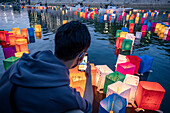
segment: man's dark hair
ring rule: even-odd
[[[60,27],[58,29],[55,36],[55,56],[56,56],[60,59],[64,60],[65,61],[71,60],[75,58],[76,58],[77,55],[85,49],[87,49],[90,45],[91,41],[91,37],[87,27],[83,24],[78,21],[72,21],[68,23],[63,25]]]

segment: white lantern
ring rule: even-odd
[[[104,15],[104,19],[106,22],[107,18],[107,14]]]
[[[164,35],[163,36],[163,40],[166,40],[168,32],[170,28],[165,28]]]
[[[134,103],[135,96],[136,92],[139,82],[139,77],[134,75],[126,74],[126,76],[123,83],[124,83],[131,87],[130,97],[129,98],[129,102]]]
[[[111,94],[116,93],[123,97],[127,99],[127,103],[128,102],[130,95],[131,87],[130,86],[126,84],[121,82],[122,81],[117,81],[117,82],[112,84],[108,86],[107,91],[106,97],[110,95]]]
[[[126,36],[126,39],[129,39],[133,41],[132,43],[132,47],[133,46],[135,39],[135,38],[134,34],[130,33],[129,32]]]
[[[107,75],[111,73],[113,73],[113,71],[106,65],[96,65],[97,69],[96,81],[97,85],[97,90],[99,93],[103,93],[103,90],[106,76]]]
[[[142,33],[143,32],[136,32],[136,38],[141,39]]]
[[[119,54],[117,60],[115,67],[117,67],[117,64],[123,63],[127,62],[126,56],[124,55]]]

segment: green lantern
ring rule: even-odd
[[[120,37],[120,32],[121,34],[122,30],[117,30],[116,33],[116,37]]]
[[[80,12],[78,12],[78,17],[80,17]]]
[[[131,19],[129,23],[134,23],[134,19]]]
[[[106,94],[107,93],[107,89],[108,85],[112,84],[118,81],[122,81],[123,82],[125,78],[125,75],[122,74],[116,71],[115,72],[108,75],[106,75],[105,83],[104,86],[103,93]]]
[[[3,61],[4,67],[6,71],[12,64],[13,64],[20,59],[17,57],[12,57],[14,56],[10,57],[4,60]]]
[[[132,44],[132,40],[128,39],[123,39],[123,40],[121,48],[123,50],[131,50]]]

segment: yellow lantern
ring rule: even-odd
[[[27,51],[23,52],[17,52],[15,53],[15,57],[21,58],[23,54],[24,53],[29,54],[29,52],[25,52]]]
[[[29,52],[27,43],[27,39],[17,39],[15,42],[16,45],[15,46],[16,51],[19,52]]]
[[[138,24],[139,20],[139,17],[136,17],[135,22],[135,24]]]
[[[159,39],[163,39],[164,35],[165,29],[169,27],[163,27],[161,31],[160,32]]]
[[[163,36],[163,40],[166,40],[168,32],[170,28],[165,28],[165,31]]]
[[[80,17],[82,17],[82,12],[80,12]]]
[[[41,26],[42,25],[35,25],[35,33],[36,37],[42,37]]]
[[[159,27],[162,25],[159,23],[157,23],[155,29],[154,33],[158,33]]]
[[[63,24],[66,24],[67,22],[67,20],[63,20]]]
[[[158,27],[158,31],[157,35],[159,36],[160,35],[162,30],[164,27],[164,25],[160,25],[159,29]]]
[[[132,11],[130,11],[129,14],[130,16],[132,13]]]
[[[130,20],[129,19],[129,15],[126,15],[126,21]]]
[[[107,20],[107,14],[104,14],[104,20]]]
[[[62,10],[62,15],[64,15],[64,10]]]
[[[126,38],[126,36],[128,32],[121,32],[120,35],[120,37],[125,38]]]
[[[21,35],[20,28],[12,28],[13,33],[17,35]]]

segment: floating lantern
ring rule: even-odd
[[[24,35],[22,36],[27,37],[27,28],[21,28],[21,35]]]
[[[111,19],[111,23],[113,23],[115,18],[116,17],[112,15]]]
[[[103,93],[106,94],[108,85],[109,85],[118,81],[122,81],[123,82],[125,77],[126,76],[116,71],[115,72],[108,75],[106,75],[105,82],[104,86]],[[118,65],[119,65],[119,64],[118,63]]]
[[[121,48],[123,50],[131,50],[132,44],[132,40],[128,39],[123,39],[123,40]]]
[[[159,27],[162,25],[159,23],[157,23],[155,29],[154,33],[158,33]]]
[[[99,107],[99,113],[125,113],[126,111],[127,102],[126,99],[117,94],[113,94],[111,95],[110,95],[106,98],[101,101]]]
[[[115,47],[115,55],[118,56],[120,54],[121,50],[120,48]]]
[[[103,90],[106,76],[107,75],[111,73],[113,73],[113,71],[106,65],[96,65],[97,69],[97,75],[96,79],[97,87],[97,91],[99,91],[99,93],[103,93]]]
[[[134,23],[134,20],[132,18],[129,23],[130,25],[130,23]]]
[[[143,23],[145,25],[147,25],[148,21],[148,20],[145,19]]]
[[[29,42],[31,43],[35,42],[34,29],[35,28],[27,28],[29,36]]]
[[[163,40],[166,40],[168,32],[170,28],[165,28],[165,31],[163,36]]]
[[[120,32],[120,37],[125,38],[126,38],[126,36],[128,32],[122,32],[124,31]]]
[[[3,61],[4,67],[6,71],[12,64],[13,64],[20,59],[17,57],[12,57],[14,56],[10,57],[4,60]]]
[[[139,108],[147,109],[152,110],[159,110],[159,108],[165,93],[165,89],[158,83],[156,82],[140,81],[137,89],[136,94],[135,100]]]
[[[26,51],[24,52],[17,52],[15,53],[15,57],[21,58],[24,53],[28,54],[30,53]]]
[[[21,35],[20,28],[12,28],[12,31],[15,33],[13,34],[20,35]]]
[[[6,59],[12,56],[16,56],[15,55],[16,52],[15,47],[6,47],[8,48],[3,48],[3,51],[5,58]]]
[[[27,41],[26,39],[18,39],[14,42],[16,43],[15,48],[17,52],[29,52],[28,48]]]
[[[128,28],[127,27],[123,27],[120,29],[124,32],[129,32]]]
[[[124,80],[124,83],[131,87],[130,95],[129,100],[129,102],[134,103],[136,91],[139,83],[139,77],[134,75],[126,74],[126,76]]]
[[[107,14],[104,14],[104,19],[106,22],[107,18]]]
[[[146,18],[141,18],[141,24],[143,24],[145,19]]]
[[[129,19],[129,15],[126,15],[126,21],[130,20]]]
[[[117,36],[116,45],[117,49],[120,49],[122,45],[123,39],[124,39],[126,38],[118,37]]]
[[[151,26],[152,24],[149,20],[147,27],[147,31],[150,31],[151,30]]]
[[[14,35],[9,35],[9,39],[10,45],[15,45],[16,36]]]
[[[117,60],[115,67],[117,67],[117,64],[123,63],[127,62],[126,56],[124,55],[119,54]]]
[[[36,37],[42,37],[41,26],[42,25],[35,25],[35,33]]]
[[[128,62],[129,62],[136,66],[135,69],[134,75],[135,74],[139,73],[138,72],[141,60],[138,56],[127,55],[126,57],[127,61]]]
[[[129,96],[130,98],[131,87],[126,84],[121,82],[122,81],[118,81],[110,85],[108,85],[106,97],[107,97],[112,94],[115,93],[116,93],[125,98],[126,98],[128,104]]]
[[[10,44],[9,37],[9,35],[13,35],[13,33],[5,33],[6,39],[6,44]]]
[[[6,38],[5,33],[8,33],[8,31],[0,31],[0,41],[6,41]]]
[[[120,23],[121,19],[121,15],[119,15],[118,20]]]
[[[62,15],[66,14],[65,13],[63,9],[62,11]]]
[[[100,16],[100,23],[103,23],[104,19],[104,16]]]
[[[133,64],[129,62],[125,62],[127,63],[123,63],[117,64],[116,72],[117,71],[123,74],[123,75],[130,74],[134,75],[135,69],[136,66]]]
[[[83,89],[83,92],[80,92],[81,96],[83,97],[85,89],[86,83],[86,79],[85,72],[79,71],[78,72],[78,67],[76,67],[72,69],[69,69],[70,74],[69,79],[70,77],[70,87],[75,88],[76,88],[80,89],[80,87],[82,91]]]
[[[142,55],[144,56],[139,56],[139,57],[141,60],[140,67],[139,65],[139,70],[137,70],[141,73],[144,73],[150,70],[153,62],[153,58],[147,55]]]
[[[129,32],[129,33],[133,33],[134,26],[135,24],[134,23],[130,23]]]
[[[66,24],[67,22],[67,20],[63,20],[63,24]]]
[[[98,69],[94,66],[95,65],[91,63],[90,66],[91,64],[91,71],[92,83],[93,86],[96,86],[97,83],[96,82],[97,70]]]
[[[162,20],[164,18],[166,13],[164,12],[163,11]]]
[[[136,17],[135,22],[135,24],[138,24],[139,20],[139,17]]]
[[[151,25],[151,33],[154,33],[155,29],[157,23],[153,22]]]
[[[142,33],[143,32],[136,32],[136,38],[141,39]]]
[[[120,37],[120,32],[121,34],[122,30],[117,30],[116,33],[116,37]]]
[[[159,39],[163,39],[165,30],[167,27],[164,27],[160,30]]]

